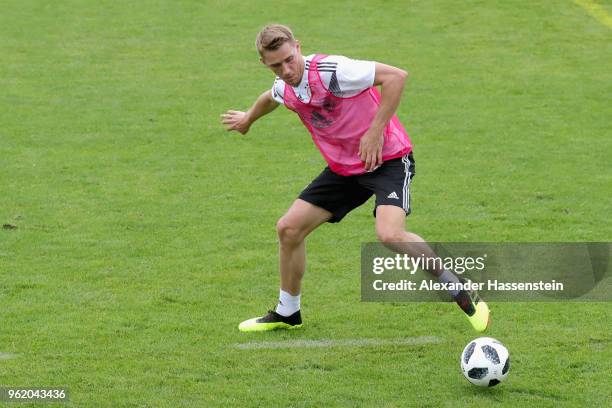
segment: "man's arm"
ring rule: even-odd
[[[247,112],[229,110],[225,113],[221,115],[223,125],[224,125],[227,131],[237,131],[245,135],[249,130],[250,126],[259,118],[273,111],[279,104],[273,98],[270,89],[260,95],[255,102]]]
[[[359,153],[361,160],[365,162],[365,169],[370,172],[382,163],[382,149],[384,140],[383,131],[397,109],[399,105],[405,81],[408,75],[407,72],[395,67],[380,63],[376,63],[375,70],[374,86],[381,85],[381,103],[369,129],[362,137],[360,143],[360,149]]]

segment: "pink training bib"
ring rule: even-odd
[[[371,87],[352,97],[346,98],[341,98],[334,95],[324,86],[319,74],[317,64],[325,55],[317,54],[311,61],[308,74],[308,82],[311,93],[311,97],[309,103],[304,103],[297,98],[291,86],[285,86],[284,97],[285,106],[296,112],[311,134],[314,142],[327,162],[331,170],[338,174],[345,176],[362,174],[366,172],[364,165],[359,156],[359,146],[361,138],[369,128],[375,116],[380,104],[380,95],[375,87]],[[412,146],[408,135],[395,114],[384,129],[383,161],[403,156],[412,151]]]

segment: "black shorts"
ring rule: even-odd
[[[407,215],[411,213],[410,190],[409,192],[410,183],[415,174],[415,162],[411,153],[404,156],[384,162],[379,168],[372,172],[353,176],[342,176],[332,172],[327,166],[302,192],[298,198],[322,208],[332,213],[332,217],[329,222],[338,222],[347,214],[367,201],[372,195],[376,195],[374,213],[376,217],[376,207],[380,205],[392,205],[402,208]]]

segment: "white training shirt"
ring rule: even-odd
[[[324,86],[337,97],[351,97],[373,86],[375,74],[375,61],[354,60],[343,56],[331,55],[324,58],[318,62],[318,71]],[[302,76],[301,82],[297,87],[293,87],[296,97],[306,104],[310,99],[310,92],[308,84],[308,73],[310,62],[316,54],[312,54],[305,57],[305,70]],[[284,103],[283,97],[286,83],[277,76],[272,87],[272,97],[280,104]]]

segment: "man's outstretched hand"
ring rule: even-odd
[[[228,110],[227,112],[221,115],[222,123],[227,131],[237,131],[242,134],[246,134],[248,132],[251,125],[246,112],[232,110]]]

